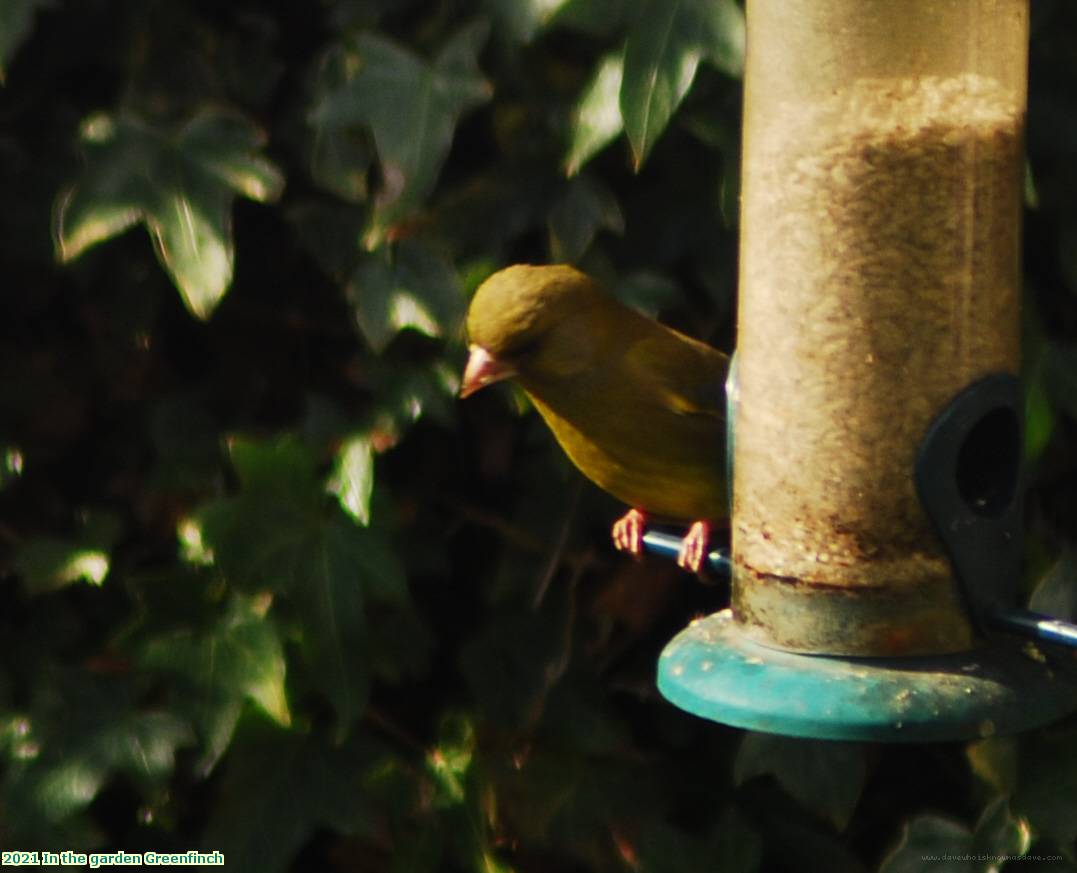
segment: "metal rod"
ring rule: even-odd
[[[657,556],[676,560],[683,538],[675,534],[659,530],[652,529],[645,532],[643,539],[644,551]],[[712,574],[721,578],[729,578],[731,567],[728,549],[716,548],[709,551],[704,564]]]
[[[990,615],[989,620],[997,628],[1019,634],[1039,641],[1077,648],[1077,625],[1041,614],[1026,610],[1014,609],[996,609]]]

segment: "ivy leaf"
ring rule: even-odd
[[[986,807],[975,827],[972,843],[972,854],[992,859],[987,868],[992,873],[997,869],[997,864],[993,864],[995,858],[1015,858],[1027,854],[1032,844],[1032,833],[1027,820],[1012,815],[1008,796],[1003,795],[998,797]]]
[[[588,176],[580,176],[568,182],[566,189],[551,210],[547,222],[548,237],[551,256],[554,262],[576,263],[582,258],[600,229],[609,229],[616,233],[624,233],[624,218],[616,198],[608,188]]]
[[[364,337],[376,353],[381,354],[400,330],[412,329],[428,336],[437,337],[453,334],[463,317],[464,296],[455,272],[445,257],[429,246],[413,241],[404,241],[392,252],[386,248],[368,255],[357,269],[346,287],[346,295],[354,310],[357,323]]]
[[[301,619],[303,655],[309,666],[311,682],[332,702],[338,717],[337,737],[341,739],[366,707],[370,686],[366,601],[362,569],[366,561],[365,547],[372,536],[344,520],[318,529],[304,548],[305,565],[297,577],[291,593]]]
[[[1031,835],[1026,823],[1010,814],[1007,798],[1003,795],[987,806],[973,833],[957,822],[934,815],[919,815],[906,825],[900,844],[884,859],[878,873],[919,873],[930,870],[938,870],[944,873],[996,873],[1000,868],[999,859],[1019,857],[1027,853],[1031,844]]]
[[[364,709],[369,691],[371,663],[377,659],[368,625],[370,610],[376,608],[410,616],[411,605],[403,571],[394,552],[383,542],[380,532],[361,528],[332,504],[326,505],[324,487],[315,474],[313,461],[296,439],[285,437],[264,443],[233,441],[232,456],[243,488],[238,496],[215,501],[202,508],[193,521],[205,549],[232,584],[254,592],[272,590],[287,600],[297,621],[294,633],[308,667],[308,681],[331,702],[338,716],[338,735],[343,737]]]
[[[122,523],[110,513],[94,513],[87,518],[81,530],[71,537],[42,536],[30,539],[20,547],[13,560],[14,568],[21,577],[24,588],[32,595],[47,593],[81,581],[99,587],[108,575],[111,563],[111,550],[122,532]]]
[[[233,276],[234,246],[231,222],[232,201],[237,194],[262,203],[278,199],[284,180],[275,166],[259,154],[264,136],[245,118],[213,110],[202,112],[176,130],[165,129],[129,113],[91,115],[82,124],[80,138],[87,160],[81,179],[60,197],[55,238],[60,261],[69,262],[91,247],[121,233],[138,222],[144,223],[152,238],[157,257],[180,292],[189,311],[201,320],[209,317],[227,289]]]
[[[513,40],[526,43],[530,42],[538,31],[545,29],[568,0],[484,0],[484,5],[499,24]]]
[[[315,184],[345,201],[357,204],[365,202],[369,195],[369,172],[374,160],[373,147],[365,131],[354,129],[345,129],[334,131],[320,128],[314,132],[311,144],[311,174]]]
[[[480,21],[459,31],[429,63],[389,40],[366,32],[332,49],[323,65],[314,106],[308,118],[317,140],[354,136],[356,126],[368,128],[374,137],[381,173],[381,186],[375,199],[375,210],[365,240],[368,249],[379,246],[391,226],[419,206],[431,192],[450,146],[459,117],[489,98],[492,89],[478,70],[477,55],[486,39],[488,26]]]
[[[291,717],[285,686],[285,660],[279,622],[269,613],[272,597],[234,594],[222,603],[220,577],[212,573],[183,570],[176,573],[148,574],[134,581],[142,613],[137,637],[129,648],[142,673],[163,680],[171,707],[188,715],[197,731],[203,749],[195,767],[200,776],[208,775],[231,745],[237,724],[251,702],[277,724],[290,725]]]
[[[346,439],[338,452],[333,474],[329,482],[329,490],[337,496],[341,506],[352,518],[362,526],[366,526],[370,519],[370,504],[374,481],[374,449],[369,435],[364,434]]]
[[[260,441],[239,437],[229,440],[229,453],[245,494],[259,498],[287,500],[295,503],[300,510],[312,509],[320,503],[320,492],[317,486],[315,463],[309,452],[293,437],[285,435],[275,439]]]
[[[140,662],[144,668],[181,677],[199,691],[208,717],[200,720],[214,725],[217,720],[213,711],[223,705],[229,705],[237,700],[250,699],[280,725],[287,726],[291,719],[285,689],[285,663],[282,644],[275,626],[252,598],[238,598],[232,607],[211,626],[203,630],[187,628],[152,638],[141,652]]]
[[[620,99],[621,114],[633,153],[635,166],[638,170],[692,84],[702,53],[702,48],[694,28],[697,22],[693,7],[697,0],[649,0],[629,34],[625,48],[624,69]]]
[[[191,743],[193,737],[186,723],[165,711],[136,709],[130,688],[80,672],[53,675],[39,690],[30,712],[20,720],[18,745],[12,749],[3,786],[6,828],[16,833],[48,823],[55,825],[83,811],[115,774],[124,773],[147,792],[160,787],[173,773],[176,749]]]
[[[192,563],[215,563],[233,586],[255,593],[267,591],[286,593],[294,586],[296,576],[303,572],[304,548],[322,522],[321,502],[324,495],[314,478],[313,464],[299,444],[290,438],[260,443],[233,439],[230,454],[241,483],[241,495],[216,500],[202,506],[189,521],[182,525],[191,553]]]
[[[1077,547],[1071,544],[1065,544],[1057,560],[1038,583],[1030,598],[1029,609],[1067,621],[1073,621],[1077,616]]]
[[[305,735],[254,725],[251,730],[243,732],[227,762],[216,805],[212,811],[204,842],[207,849],[218,848],[243,871],[282,871],[288,869],[293,856],[318,828],[326,827],[343,834],[353,833],[375,814],[368,809],[362,783],[364,773],[376,767],[377,749],[357,741],[336,748],[317,735]]]
[[[621,113],[638,170],[690,88],[701,60],[708,58],[727,71],[739,71],[743,47],[743,14],[732,0],[647,0],[630,32],[625,46],[623,79],[620,94]]]
[[[923,873],[928,869],[937,870],[941,873],[972,873],[975,869],[966,857],[971,845],[971,833],[959,823],[933,815],[917,816],[906,825],[899,844],[885,859],[879,869],[879,873]]]
[[[1072,861],[1074,857],[1073,849],[1077,836],[1077,753],[1077,731],[1072,730],[1038,731],[1031,742],[1022,743],[1015,808],[1026,817],[1036,832],[1049,837]]]
[[[37,10],[50,4],[51,0],[5,0],[0,5],[0,84],[3,84],[8,63],[16,51],[29,35],[32,29],[34,16]]]
[[[734,766],[734,779],[738,785],[756,776],[768,774],[774,776],[783,789],[807,809],[817,811],[841,830],[847,825],[859,799],[866,777],[866,763],[863,749],[856,744],[796,739],[761,733],[747,733],[741,745]]]
[[[383,368],[372,368],[371,373],[376,377],[382,399],[378,428],[383,431],[381,437],[398,441],[410,426],[427,414],[442,424],[451,424],[455,419],[456,407],[455,400],[459,389],[460,371],[445,361],[438,361],[425,367],[393,362],[384,362]]]
[[[110,557],[108,551],[55,537],[40,537],[28,542],[20,549],[15,561],[15,567],[29,593],[40,594],[59,589],[75,582],[83,581],[99,587],[109,573]]]
[[[701,45],[705,60],[723,72],[738,78],[743,74],[745,42],[745,17],[741,7],[731,0],[702,0],[698,9]]]
[[[570,145],[565,164],[565,174],[573,177],[596,154],[624,130],[619,99],[622,85],[623,67],[623,54],[616,53],[607,55],[599,61],[592,79],[586,87],[573,113]]]
[[[578,31],[594,37],[607,38],[614,34],[622,31],[626,20],[632,16],[639,4],[640,0],[567,0],[556,16],[555,25]]]
[[[683,295],[679,286],[668,276],[651,271],[639,270],[627,274],[620,278],[614,287],[615,294],[621,301],[655,319],[663,309],[683,304]]]

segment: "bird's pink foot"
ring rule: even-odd
[[[642,541],[646,518],[643,512],[636,509],[631,509],[622,517],[615,522],[612,529],[612,536],[615,547],[621,551],[627,551],[636,559],[641,558],[643,545]]]
[[[707,553],[707,548],[710,535],[710,524],[705,521],[696,521],[691,526],[688,532],[682,541],[677,559],[677,565],[694,573],[699,572]]]

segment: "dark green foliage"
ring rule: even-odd
[[[725,349],[732,344],[743,8],[732,0],[312,0],[304,3],[186,0],[0,0],[0,847],[31,850],[224,851],[229,870],[536,871],[988,870],[994,862],[924,863],[923,854],[1061,854],[1074,864],[1077,739],[1066,723],[1013,741],[897,749],[800,742],[746,734],[686,716],[658,698],[652,677],[660,647],[692,616],[721,606],[717,595],[661,563],[634,564],[611,553],[605,535],[618,508],[578,479],[520,396],[500,387],[461,404],[454,397],[464,353],[461,325],[469,294],[492,270],[515,261],[572,260],[605,281],[629,302]],[[1077,529],[1077,95],[1077,14],[1068,2],[1036,0],[1026,241],[1030,588],[1040,608],[1072,612]]]

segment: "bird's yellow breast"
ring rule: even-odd
[[[632,386],[623,386],[609,393],[583,391],[566,397],[563,391],[548,400],[529,390],[532,400],[571,461],[593,482],[625,503],[655,515],[684,520],[724,518],[727,513],[723,450],[724,430],[718,418],[684,414],[664,407],[653,399],[633,393]],[[587,414],[579,415],[579,405],[587,406]]]

